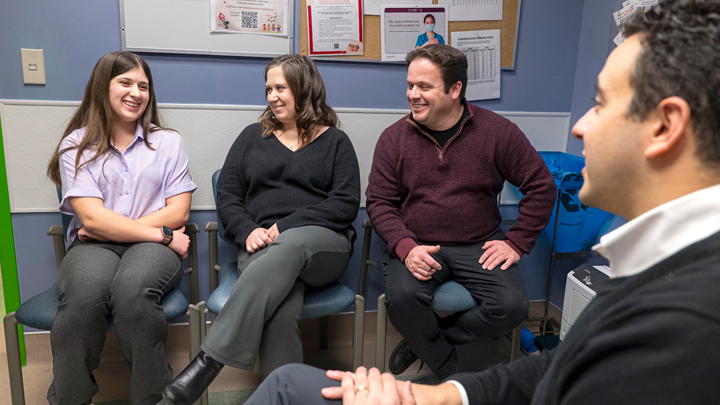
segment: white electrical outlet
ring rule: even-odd
[[[23,68],[23,78],[25,84],[46,84],[45,73],[43,50],[41,49],[21,49],[21,56]]]

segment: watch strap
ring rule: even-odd
[[[162,244],[166,245],[170,244],[173,238],[173,232],[172,228],[165,226],[164,225],[161,229],[162,237],[163,237]]]

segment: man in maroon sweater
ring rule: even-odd
[[[367,212],[378,234],[388,245],[384,260],[386,303],[390,320],[404,338],[391,355],[389,366],[391,373],[400,374],[419,357],[430,367],[439,381],[456,372],[456,345],[498,336],[526,319],[528,315],[528,300],[523,281],[516,262],[531,250],[542,229],[546,226],[552,211],[556,195],[554,182],[543,160],[515,124],[494,113],[467,103],[464,97],[467,81],[467,60],[461,52],[451,47],[437,44],[418,49],[408,54],[407,96],[411,114],[392,125],[384,131],[377,143],[367,190]],[[480,305],[476,308],[439,319],[431,309],[434,290],[449,279],[462,284]],[[517,222],[506,235],[500,229],[501,217],[496,201],[506,179],[525,195],[520,202]]]

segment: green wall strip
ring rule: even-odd
[[[21,304],[17,269],[17,264],[14,240],[13,226],[10,208],[9,191],[4,149],[2,129],[2,122],[0,117],[0,265],[2,273],[2,281],[3,285],[5,309],[8,313],[16,311]],[[18,325],[21,357],[22,364],[26,365],[25,346],[22,325]]]

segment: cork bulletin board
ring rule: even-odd
[[[452,43],[452,31],[468,31],[500,29],[501,58],[501,68],[505,70],[513,70],[515,63],[515,52],[517,44],[517,37],[520,12],[521,0],[503,0],[503,19],[498,21],[450,21],[448,27],[449,37],[447,43]],[[363,22],[364,55],[351,55],[318,57],[317,59],[347,61],[360,60],[380,62],[382,57],[381,52],[381,16],[375,15],[364,15]],[[300,54],[309,55],[308,47],[307,7],[306,0],[301,0]],[[437,4],[437,0],[433,0],[433,4]]]

